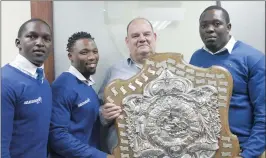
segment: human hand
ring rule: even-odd
[[[242,151],[243,152],[240,148],[240,153],[234,158],[243,158],[241,155]]]
[[[101,106],[102,109],[101,110],[102,115],[107,121],[111,121],[116,118],[120,115],[122,111],[121,107],[116,105],[112,103],[107,103]]]
[[[107,158],[115,158],[115,156],[111,155],[107,155]]]

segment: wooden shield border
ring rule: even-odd
[[[240,151],[239,142],[237,137],[231,133],[229,126],[228,119],[228,112],[230,101],[232,94],[233,79],[229,71],[222,67],[218,66],[213,66],[209,68],[201,68],[191,65],[187,63],[183,60],[183,55],[179,53],[156,53],[149,58],[145,63],[142,69],[139,73],[127,80],[122,80],[118,79],[111,82],[105,89],[104,94],[105,102],[110,102],[115,104],[121,106],[123,98],[131,94],[142,94],[144,88],[146,84],[158,77],[164,68],[165,67],[176,75],[184,77],[188,79],[194,83],[194,87],[205,85],[210,85],[215,86],[219,93],[218,99],[220,118],[221,124],[222,126],[220,134],[219,145],[219,149],[216,151],[215,158],[224,157],[235,157],[239,155]],[[123,113],[120,117],[116,119],[115,123],[118,135],[118,146],[114,149],[113,153],[116,158],[124,158],[128,157],[131,158],[133,157],[133,153],[128,144],[127,145],[128,140],[126,136],[125,123],[124,117],[125,113]]]

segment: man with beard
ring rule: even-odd
[[[231,25],[229,16],[226,10],[218,6],[210,6],[204,10],[199,19],[200,25],[199,30],[201,38],[205,46],[201,49],[197,50],[191,57],[190,64],[201,67],[207,68],[213,65],[221,66],[227,69],[231,74],[233,78],[233,93],[230,101],[229,114],[229,119],[230,131],[238,137],[242,151],[241,156],[247,158],[259,157],[265,149],[265,55],[261,52],[249,45],[241,41],[236,41],[232,35],[230,35]]]
[[[63,72],[52,84],[53,100],[53,106],[49,140],[49,145],[51,149],[49,156],[52,158],[62,158],[67,157],[72,158],[76,157],[83,158],[99,158],[114,157],[98,150],[99,141],[98,136],[99,131],[98,120],[100,103],[99,102],[98,97],[92,87],[94,83],[93,79],[90,77],[95,73],[99,57],[98,50],[93,37],[89,33],[83,32],[77,32],[68,39],[67,49],[69,58],[71,62],[71,66],[67,72]]]
[[[6,158],[31,158],[35,157],[42,158],[46,158],[47,154],[47,145],[52,106],[52,95],[49,82],[44,78],[43,64],[51,51],[52,41],[52,32],[50,26],[44,21],[40,19],[30,19],[20,26],[17,38],[15,41],[16,46],[20,52],[15,59],[15,60],[1,68],[1,128],[1,157]]]
[[[99,91],[99,96],[102,101],[103,97],[104,88],[111,82],[116,79],[121,79],[126,80],[137,74],[141,69],[145,61],[150,55],[155,53],[156,35],[151,24],[147,19],[143,18],[135,18],[128,24],[127,29],[127,36],[125,40],[130,52],[130,57],[110,67],[107,71],[105,78],[101,87]],[[108,143],[102,145],[103,150],[108,151],[106,152],[112,153],[114,148],[118,145],[118,139],[116,131],[113,120],[119,116],[122,111],[120,106],[115,105],[110,103],[105,103],[101,108],[101,116],[103,116],[101,120],[102,124],[104,124],[107,129],[103,129],[103,141],[101,142]]]

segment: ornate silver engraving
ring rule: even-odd
[[[205,73],[196,72],[196,76],[203,77],[205,77]]]
[[[121,86],[120,89],[124,96],[126,93],[128,92],[123,88],[125,87]]]
[[[223,158],[224,157],[231,157],[231,155],[232,157],[231,152],[221,152]]]
[[[176,66],[179,68],[184,70],[185,69],[185,65],[183,64],[178,63]]]
[[[130,154],[121,154],[121,157],[124,158],[130,158],[129,155]]]
[[[214,79],[215,78],[215,74],[210,74],[208,73],[207,72],[206,77]]]
[[[159,75],[161,74],[164,69],[161,67],[161,68],[157,70],[156,74]]]
[[[113,103],[114,103],[114,100],[110,98],[112,97],[108,96],[107,98],[108,102]]]
[[[227,101],[227,97],[225,96],[219,95],[219,99],[221,99],[225,101]]]
[[[186,72],[193,74],[194,74],[194,71],[196,70],[192,69],[186,69]]]
[[[231,138],[229,137],[223,136],[222,135],[221,140],[229,142],[231,141]]]
[[[205,83],[205,79],[199,79],[201,80],[196,80],[196,84],[204,84]]]
[[[148,70],[148,72],[154,75],[155,73],[156,72],[149,67]]]
[[[124,106],[126,129],[126,133],[120,133],[121,136],[125,136],[128,138],[130,147],[133,151],[135,158],[152,158],[156,157],[173,158],[209,158],[214,156],[218,147],[218,139],[220,136],[221,126],[220,121],[218,99],[218,92],[215,87],[207,85],[205,86],[193,87],[193,83],[187,78],[177,76],[170,71],[166,69],[157,78],[146,85],[143,90],[143,94],[133,94],[126,97],[121,101]]]
[[[176,74],[183,76],[185,75],[185,72],[184,71],[176,70]]]
[[[155,65],[154,61],[151,61],[147,59],[146,62],[147,66],[148,65],[154,66]]]
[[[161,61],[163,62],[157,63],[156,67],[159,68],[159,67],[166,68],[167,68],[167,64],[166,61]]]
[[[137,90],[136,89],[136,87],[131,84],[133,83],[129,83],[128,87],[133,91]]]
[[[139,88],[140,87],[144,84],[137,79],[135,81],[135,82],[138,86],[139,84]]]
[[[219,103],[219,106],[222,107],[226,107],[226,103]]]
[[[222,79],[226,77],[225,76],[224,74],[216,74],[216,76],[218,79]]]
[[[232,144],[224,143],[223,142],[223,147],[226,148],[232,148]]]
[[[175,72],[176,71],[176,67],[175,67],[168,65],[168,69],[172,72]]]
[[[114,95],[114,96],[118,95],[118,93],[115,88],[114,86],[111,90]]]
[[[121,139],[121,144],[128,144],[128,140]]]
[[[148,81],[148,77],[146,76],[145,76],[144,72],[141,76],[144,80],[146,83]]]
[[[218,91],[220,92],[227,93],[227,89],[225,88],[218,87]]]
[[[192,81],[194,81],[195,77],[191,75],[187,74],[186,77],[187,78]]]
[[[208,80],[208,85],[212,85],[216,86],[216,84],[217,86],[216,81]]]
[[[128,147],[126,147],[120,146],[121,151],[129,151]]]
[[[122,116],[121,114],[118,118],[118,119],[123,120],[124,118],[123,114]]]
[[[121,128],[125,128],[125,125],[120,123],[118,123],[118,127]]]
[[[221,85],[228,86],[228,82],[221,82],[221,80],[219,84]]]
[[[120,135],[125,137],[126,136],[127,136],[125,132],[120,132]]]
[[[168,58],[167,63],[173,64],[173,66],[176,62],[174,59]]]

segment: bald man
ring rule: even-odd
[[[99,91],[99,96],[102,101],[103,97],[104,88],[111,82],[116,79],[121,79],[126,80],[137,74],[141,70],[144,63],[144,59],[148,58],[150,55],[155,53],[156,41],[156,35],[151,24],[147,19],[143,18],[134,18],[127,26],[127,35],[125,39],[126,44],[130,52],[129,57],[115,64],[108,69],[103,83]],[[106,139],[103,135],[103,141],[107,144],[103,144],[103,150],[106,150],[106,152],[112,153],[114,148],[118,145],[118,139],[116,130],[114,125],[114,121],[120,114],[122,112],[121,107],[110,103],[105,103],[101,108],[102,123],[107,129],[102,130],[107,133],[103,134],[108,137]]]

